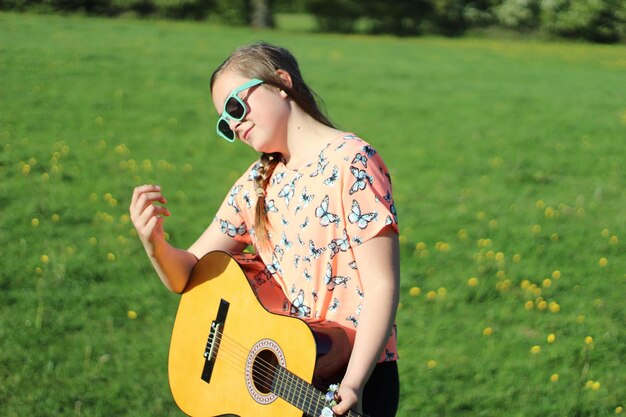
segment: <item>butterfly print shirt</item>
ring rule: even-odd
[[[298,170],[289,169],[280,161],[276,167],[266,188],[266,210],[269,222],[270,245],[262,247],[256,246],[254,220],[257,197],[254,188],[254,179],[257,175],[258,161],[254,163],[234,185],[218,211],[215,220],[220,226],[221,231],[240,242],[255,246],[268,271],[283,290],[285,297],[281,313],[312,321],[330,320],[342,325],[353,343],[365,295],[358,271],[368,265],[357,264],[352,249],[374,237],[387,226],[398,232],[398,225],[392,193],[390,174],[376,150],[363,140],[351,134],[345,134],[328,143],[311,161]],[[397,360],[395,324],[380,361]]]

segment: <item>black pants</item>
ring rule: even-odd
[[[390,361],[377,364],[364,388],[363,397],[363,412],[370,417],[395,417],[399,402],[399,375],[396,361]]]

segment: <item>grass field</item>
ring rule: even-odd
[[[229,145],[214,135],[215,114],[208,93],[208,77],[215,66],[237,45],[263,39],[287,46],[299,57],[305,77],[324,99],[330,116],[343,128],[357,133],[377,146],[392,171],[401,227],[402,257],[402,295],[399,313],[402,394],[399,416],[606,416],[620,414],[626,405],[626,255],[626,47],[486,39],[397,38],[309,34],[296,31],[256,31],[195,23],[0,14],[0,416],[180,416],[167,387],[167,349],[178,297],[164,289],[153,272],[126,214],[133,186],[147,182],[162,184],[172,216],[165,224],[172,243],[186,248],[209,223],[232,182],[256,155],[241,145]]]

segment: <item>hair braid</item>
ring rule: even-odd
[[[257,241],[261,246],[265,245],[269,242],[268,225],[268,220],[267,216],[265,195],[267,186],[274,170],[281,158],[281,153],[263,153],[259,159],[260,164],[258,170],[259,175],[255,179],[254,187],[257,197],[257,201],[255,211],[255,234]]]

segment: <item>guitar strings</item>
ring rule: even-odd
[[[323,399],[323,394],[304,380],[299,384],[298,377],[279,364],[275,366],[268,362],[264,359],[257,356],[254,362],[256,374],[262,376],[261,381],[254,379],[256,386],[269,392],[272,392],[271,382],[277,376],[279,382],[284,382],[285,384],[281,386],[288,393],[292,389],[298,389],[298,385],[307,388],[306,384],[312,389],[305,389],[304,394],[297,397],[306,400],[316,402],[316,410]],[[219,332],[214,338],[213,343],[219,343],[218,352],[224,352],[223,359],[236,369],[237,372],[247,368],[247,364],[248,350],[240,343],[222,332]],[[284,376],[279,372],[278,367],[284,370]],[[222,346],[222,341],[228,342]],[[262,385],[267,380],[268,384]]]

